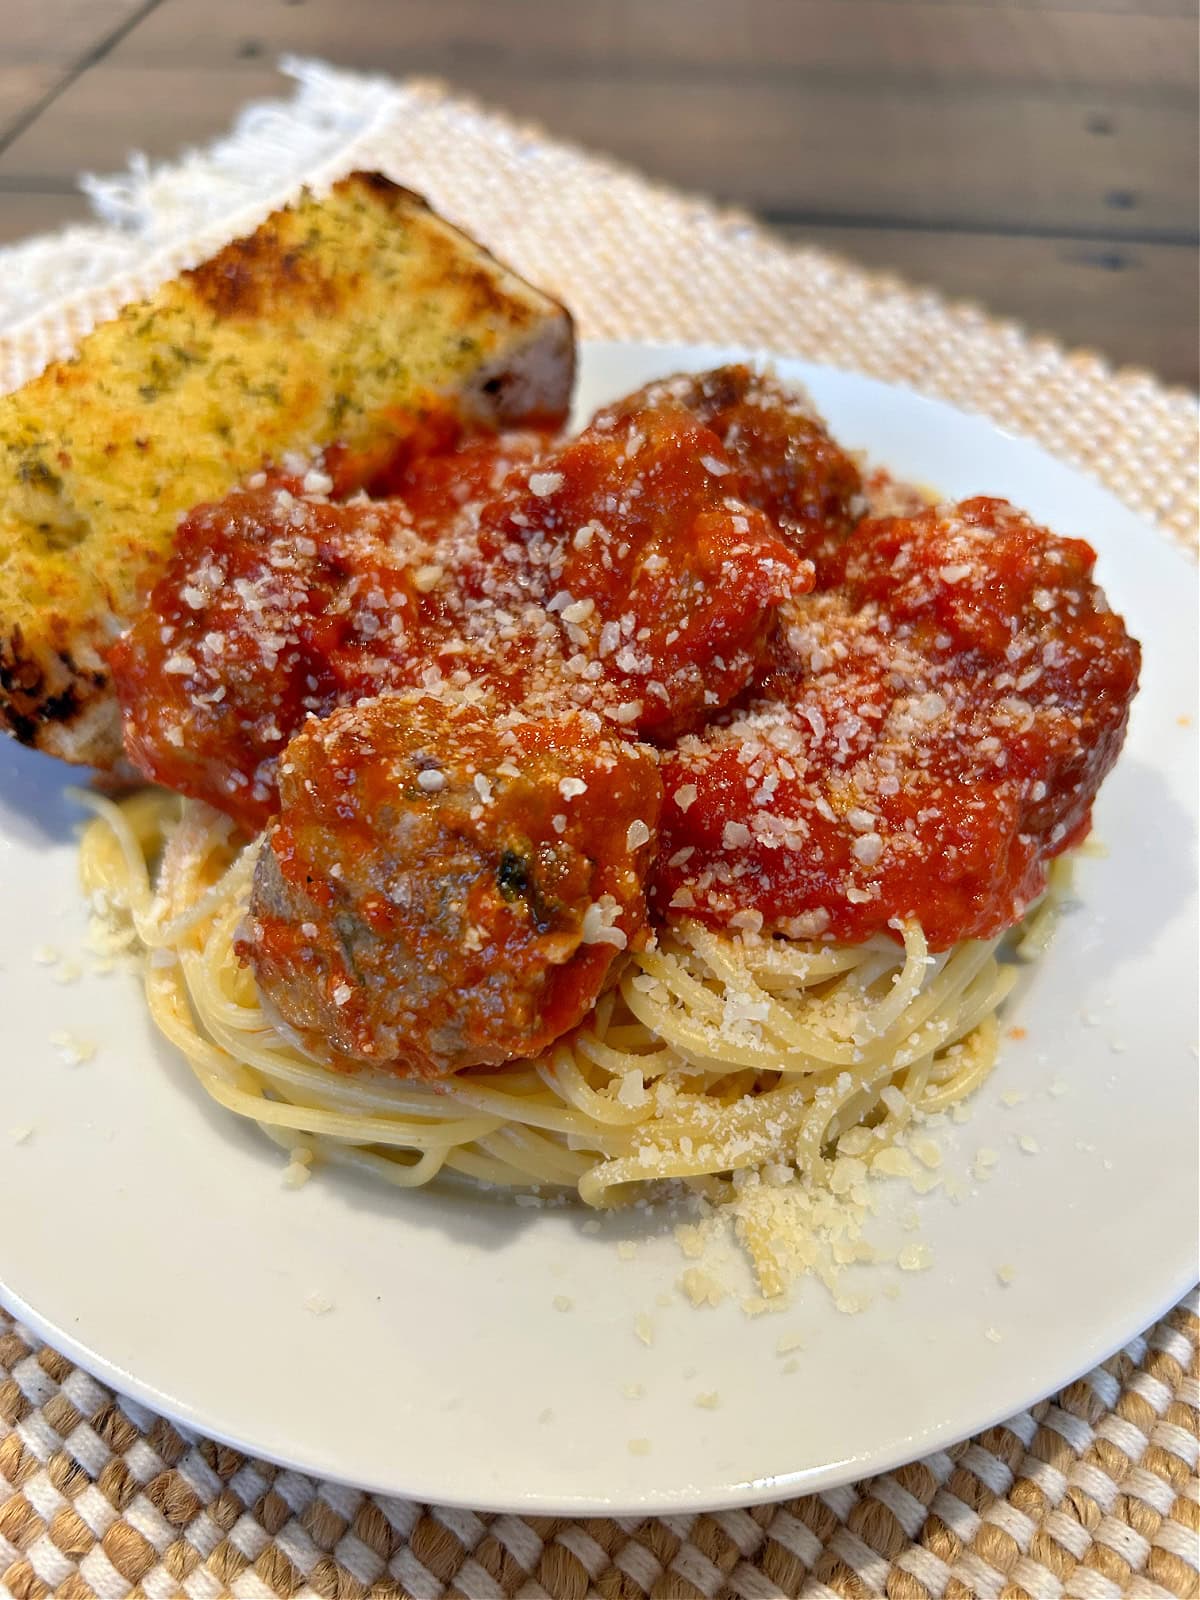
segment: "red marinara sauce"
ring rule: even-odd
[[[561,619],[566,674],[606,689],[610,718],[631,732],[662,742],[700,725],[751,684],[766,654],[778,607],[813,586],[813,564],[795,554],[766,514],[735,495],[730,486],[733,467],[717,437],[682,406],[668,399],[626,415],[616,427],[591,427],[530,470],[513,474],[502,493],[480,510],[476,575],[463,578],[491,593],[500,572]]]
[[[277,808],[276,767],[284,748],[310,715],[320,718],[361,698],[417,686],[433,693],[476,685],[502,706],[595,709],[619,734],[663,740],[702,724],[752,683],[767,654],[779,605],[812,587],[814,569],[781,538],[768,516],[729,493],[730,466],[716,437],[676,403],[632,414],[618,430],[591,430],[553,449],[536,434],[472,440],[396,471],[401,494],[391,500],[332,502],[328,475],[274,476],[192,513],[179,528],[172,560],[141,615],[110,653],[130,758],[148,777],[225,810],[249,831],[259,831]]]
[[[933,949],[997,934],[1017,920],[1045,887],[1046,862],[1085,836],[1096,791],[1120,751],[1141,654],[1091,579],[1095,553],[1082,541],[1057,538],[1002,500],[979,500],[863,523],[841,549],[824,592],[790,608],[757,693],[696,738],[684,739],[662,764],[665,798],[655,890],[659,913],[697,916],[712,924],[764,925],[800,935],[856,943],[916,918]]]
[[[1050,533],[1001,500],[938,507],[860,520],[862,479],[804,404],[741,368],[696,379],[666,381],[608,409],[576,439],[461,439],[432,456],[394,463],[388,501],[330,500],[328,477],[272,480],[193,513],[181,528],[172,565],[112,657],[131,757],[150,777],[213,803],[255,831],[279,811],[276,770],[289,741],[307,724],[366,698],[418,688],[430,702],[471,694],[533,718],[587,711],[615,738],[652,743],[665,790],[657,856],[640,858],[655,914],[855,942],[917,919],[934,949],[1002,931],[1042,892],[1047,862],[1086,834],[1094,795],[1121,747],[1140,654],[1094,583],[1091,547]]]
[[[364,516],[340,506],[297,496],[278,482],[234,493],[218,506],[200,506],[178,528],[172,562],[134,625],[114,646],[108,658],[123,710],[125,747],[133,763],[152,780],[225,810],[250,831],[261,829],[277,807],[273,764],[308,715],[326,716],[340,703],[380,685],[395,689],[415,683],[448,632],[435,596],[420,587],[428,550],[409,525],[384,504]]]

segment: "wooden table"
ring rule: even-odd
[[[0,243],[86,215],[75,174],[119,168],[135,148],[161,159],[220,133],[245,100],[288,92],[272,63],[287,50],[394,75],[429,74],[668,180],[750,208],[781,231],[1017,316],[1030,326],[1193,386],[1197,379],[1197,0],[589,0],[5,0],[0,53]]]

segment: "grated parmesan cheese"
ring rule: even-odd
[[[62,1060],[68,1065],[79,1065],[91,1060],[95,1056],[97,1048],[95,1042],[75,1035],[66,1030],[56,1032],[50,1035],[50,1041],[57,1049]]]

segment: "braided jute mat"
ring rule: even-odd
[[[867,1482],[777,1505],[711,1515],[575,1520],[476,1513],[373,1496],[274,1467],[193,1435],[111,1392],[0,1311],[0,1597],[62,1597],[378,1596],[638,1600],[642,1595],[750,1600],[887,1595],[897,1600],[1197,1595],[1200,1590],[1200,1497],[1196,1480],[1199,1322],[1194,1297],[1071,1387],[962,1445]],[[415,189],[572,307],[582,336],[742,343],[855,368],[984,413],[1088,471],[1186,545],[1196,545],[1196,407],[1191,397],[1005,324],[812,250],[783,248],[742,217],[678,195],[421,84],[394,85],[302,62],[294,101],[251,111],[231,139],[162,173],[144,170],[90,185],[106,222],[0,252],[0,383],[18,383],[118,304],[257,221],[306,177],[318,183],[356,166],[377,166]]]

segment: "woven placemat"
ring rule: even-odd
[[[575,1520],[491,1515],[377,1497],[277,1468],[193,1435],[109,1391],[0,1311],[0,1597],[45,1597],[379,1596],[637,1600],[641,1595],[772,1600],[778,1597],[1027,1597],[1192,1596],[1200,1594],[1200,1497],[1197,1478],[1198,1320],[1194,1296],[1114,1357],[1056,1396],[955,1448],[867,1482],[777,1505],[711,1515]],[[1196,546],[1197,410],[1192,398],[1137,372],[1113,373],[1099,357],[1028,337],[1017,327],[813,250],[785,248],[740,216],[679,195],[425,85],[366,80],[310,63],[291,65],[300,85],[293,103],[253,110],[226,143],[161,173],[144,169],[90,186],[106,223],[0,252],[0,384],[20,382],[120,303],[258,220],[306,177],[319,183],[354,166],[377,166],[420,192],[573,308],[581,336],[742,343],[855,368],[984,413],[1082,467],[1184,544]]]

